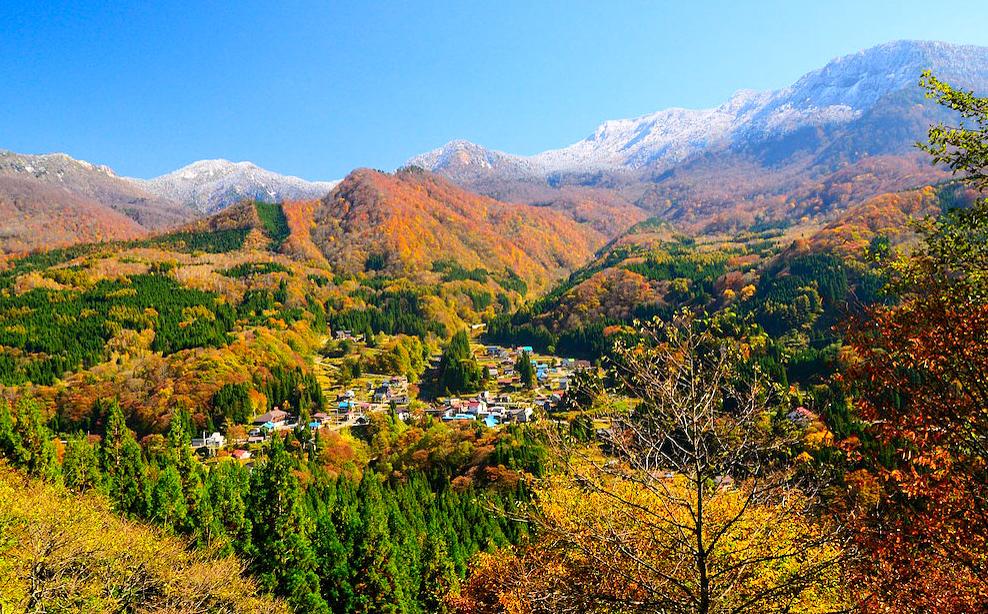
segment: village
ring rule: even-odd
[[[325,409],[305,418],[305,424],[300,424],[300,416],[276,407],[255,417],[243,437],[229,437],[219,432],[201,433],[191,441],[191,448],[206,459],[223,454],[246,464],[269,437],[279,432],[306,428],[310,431],[356,429],[369,425],[372,413],[388,413],[406,423],[428,418],[450,422],[475,422],[495,429],[507,424],[532,422],[540,413],[547,414],[557,408],[576,374],[592,367],[589,361],[535,353],[531,346],[508,347],[473,343],[470,350],[486,375],[484,388],[469,396],[445,396],[426,401],[419,398],[419,386],[403,375],[363,374],[344,387],[334,378],[323,378]],[[534,378],[530,388],[526,387],[516,369],[519,359],[526,355],[530,357]],[[361,338],[352,336],[346,331],[338,331],[337,340],[361,342]],[[438,363],[441,355],[435,354],[429,358],[433,369]],[[328,368],[326,363],[317,362],[317,367]]]

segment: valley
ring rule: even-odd
[[[988,90],[988,48],[899,40],[834,60],[781,90],[739,92],[713,110],[665,109],[635,119],[611,120],[574,145],[519,157],[457,139],[390,172],[358,167],[340,180],[311,182],[244,162],[205,159],[153,179],[133,179],[65,155],[0,153],[0,611],[416,613],[982,611],[988,562],[985,389],[988,352],[986,100],[966,90]]]

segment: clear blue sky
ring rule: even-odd
[[[413,155],[458,137],[515,153],[531,153],[581,140],[603,119],[637,116],[670,106],[713,107],[739,88],[778,89],[836,56],[895,39],[929,39],[988,45],[988,2],[829,0],[678,2],[560,1],[340,2],[249,1],[211,2],[138,2],[3,0],[0,6],[0,147],[30,154],[57,151],[111,166],[123,174],[149,178],[201,158],[248,159],[270,169],[311,179],[334,179],[361,165],[391,170]]]

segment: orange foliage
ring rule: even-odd
[[[364,271],[369,255],[383,259],[386,269],[395,272],[429,270],[436,260],[452,259],[467,269],[484,268],[492,272],[515,271],[533,288],[541,288],[585,262],[604,241],[603,235],[547,208],[504,203],[466,191],[435,175],[412,170],[389,174],[363,169],[350,174],[314,212],[313,240],[332,264],[351,272]]]

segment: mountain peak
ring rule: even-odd
[[[278,174],[264,169],[249,161],[234,162],[224,159],[209,159],[194,162],[170,173],[148,180],[133,180],[153,193],[192,207],[198,211],[207,213],[214,212],[241,200],[258,200],[268,202],[287,200],[306,200],[320,198],[329,192],[338,182],[310,182],[297,177]]]
[[[413,163],[460,180],[478,183],[477,175],[510,171],[510,177],[546,178],[551,174],[579,174],[633,170],[645,167],[659,172],[706,152],[780,138],[804,128],[820,128],[844,125],[861,117],[884,97],[895,92],[916,88],[921,72],[929,67],[958,86],[983,89],[988,83],[988,47],[939,42],[898,40],[836,58],[821,68],[807,73],[790,86],[774,91],[739,90],[720,106],[708,109],[669,108],[636,118],[603,121],[588,137],[569,146],[529,156],[518,156],[490,150],[466,141],[452,141],[438,149],[412,159]]]

